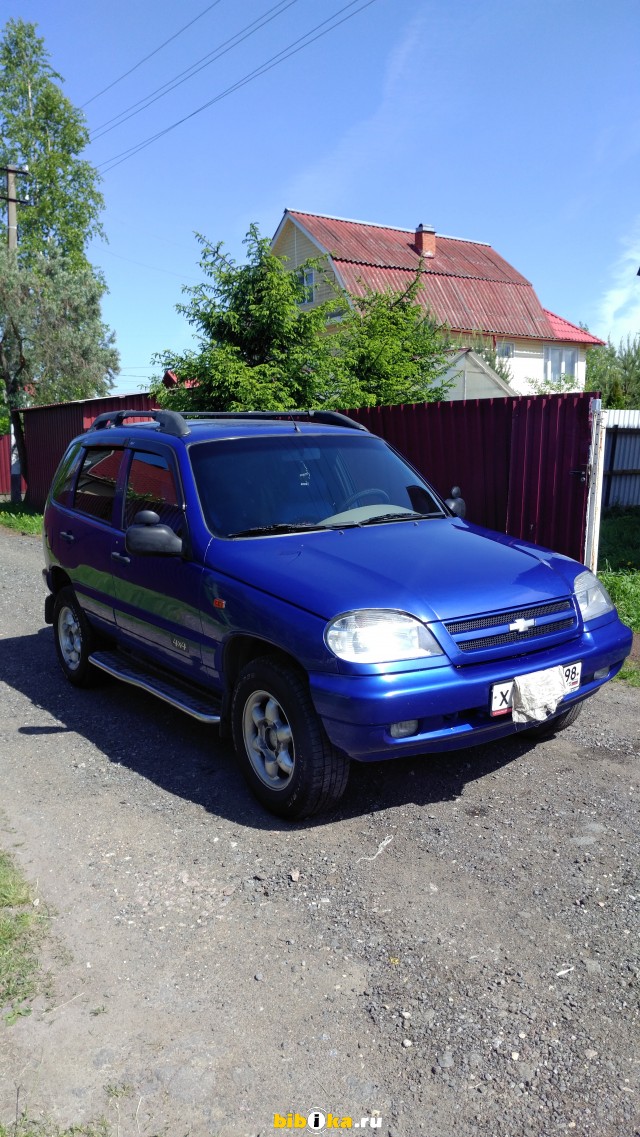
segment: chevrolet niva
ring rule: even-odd
[[[631,648],[631,632],[620,621],[607,592],[591,572],[567,557],[470,523],[442,501],[416,470],[384,441],[338,412],[313,412],[183,415],[169,411],[100,414],[89,431],[71,442],[54,478],[44,515],[46,621],[53,625],[58,661],[71,684],[90,687],[105,671],[230,734],[246,780],[260,801],[279,816],[297,820],[327,808],[344,793],[351,758],[363,762],[470,747],[525,730],[543,737],[574,722],[586,699],[616,674]]]

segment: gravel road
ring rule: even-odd
[[[55,661],[51,629],[44,626],[39,541],[0,532],[1,845],[15,855],[53,915],[45,962],[52,972],[52,991],[12,1027],[0,1026],[0,1123],[15,1117],[16,1096],[31,1113],[66,1125],[105,1115],[121,1137],[267,1137],[318,1109],[331,1123],[348,1118],[387,1137],[540,1137],[567,1133],[580,1137],[638,1137],[640,1126],[637,905],[640,692],[615,682],[590,702],[581,719],[557,738],[535,746],[523,739],[450,756],[354,768],[342,808],[330,818],[287,828],[254,804],[217,733],[115,682],[88,693],[66,685]]]

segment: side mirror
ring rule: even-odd
[[[183,551],[183,542],[169,526],[161,524],[158,514],[150,510],[143,510],[136,515],[134,523],[125,532],[125,547],[127,552],[137,555],[149,555],[180,556]]]
[[[450,498],[446,499],[445,503],[453,514],[463,519],[466,515],[466,504],[463,500],[460,487],[454,486],[452,489]]]

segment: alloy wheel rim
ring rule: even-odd
[[[73,672],[79,667],[81,659],[82,643],[81,629],[76,615],[70,607],[66,606],[61,609],[58,620],[58,636],[61,654],[66,667]]]
[[[283,790],[288,786],[293,775],[295,763],[295,751],[292,730],[284,710],[276,698],[269,692],[261,690],[253,692],[246,702],[243,714],[243,736],[246,751],[254,771],[263,783],[270,789]]]

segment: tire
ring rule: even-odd
[[[66,586],[58,592],[55,598],[53,610],[53,626],[55,646],[59,663],[67,680],[75,686],[87,688],[95,685],[100,681],[101,673],[89,663],[89,657],[95,646],[94,634],[79,604],[72,588]]]
[[[231,720],[235,751],[244,776],[254,794],[272,813],[289,820],[298,820],[329,808],[340,799],[346,787],[350,760],[330,743],[314,707],[304,678],[292,668],[276,660],[265,657],[253,661],[240,672],[232,697]]]
[[[540,739],[551,737],[569,726],[576,721],[582,712],[583,706],[583,700],[573,705],[561,714],[542,723],[536,726],[528,728],[525,733],[534,738]]]

